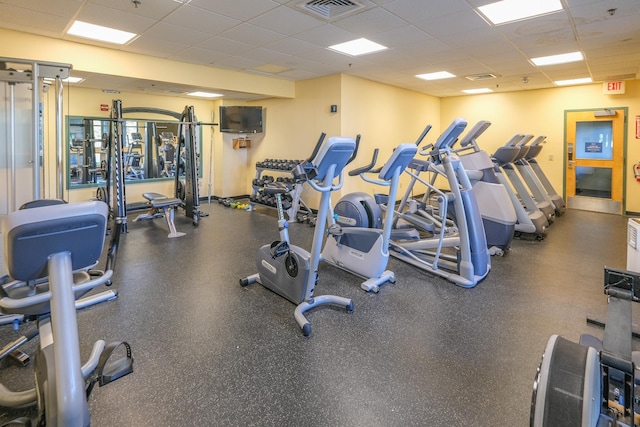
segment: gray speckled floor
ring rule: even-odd
[[[255,272],[254,255],[258,247],[277,238],[276,220],[271,211],[240,212],[214,203],[202,208],[211,214],[195,229],[183,215],[176,216],[177,229],[188,233],[182,238],[168,240],[165,221],[129,223],[130,232],[123,237],[114,282],[120,298],[78,312],[83,358],[95,339],[126,340],[133,346],[136,372],[91,394],[90,405],[93,426],[445,426],[528,426],[532,381],[548,337],[556,332],[576,341],[582,331],[601,336],[602,330],[586,324],[586,315],[605,318],[606,300],[602,292],[603,266],[626,267],[626,217],[569,210],[552,225],[544,242],[516,240],[504,258],[494,258],[491,274],[474,289],[462,289],[392,258],[389,266],[397,274],[397,284],[383,286],[378,294],[367,294],[359,288],[360,279],[326,265],[321,267],[317,294],[329,293],[353,298],[355,310],[351,315],[338,308],[317,308],[307,315],[313,326],[312,337],[304,338],[293,318],[294,305],[257,284],[242,289],[237,279]],[[15,389],[29,385],[32,371],[2,363],[2,381]],[[313,229],[300,223],[291,225],[292,243],[309,249]],[[25,413],[0,408],[0,423]],[[0,327],[0,343],[6,343],[15,334],[7,327]]]

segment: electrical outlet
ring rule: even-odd
[[[554,158],[553,154],[549,154],[548,159],[549,161],[553,161],[554,159]]]

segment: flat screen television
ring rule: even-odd
[[[263,115],[261,106],[219,106],[219,123],[221,132],[242,134],[247,133],[263,133]]]

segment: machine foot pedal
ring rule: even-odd
[[[130,345],[126,342],[115,342],[108,345],[101,354],[98,366],[98,381],[100,386],[105,385],[133,372],[133,360]],[[121,354],[123,349],[126,354]]]
[[[21,366],[27,366],[30,362],[30,356],[22,351],[18,349],[11,351],[11,353],[9,353],[9,357],[14,361],[18,363]]]

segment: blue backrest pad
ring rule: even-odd
[[[103,249],[108,215],[108,206],[100,201],[85,202],[47,206],[11,212],[4,220],[2,230],[4,239],[5,263],[7,270],[12,278],[23,281],[34,280],[48,276],[47,265],[49,256],[61,252],[71,252],[72,268],[76,270],[91,266],[98,261]]]

